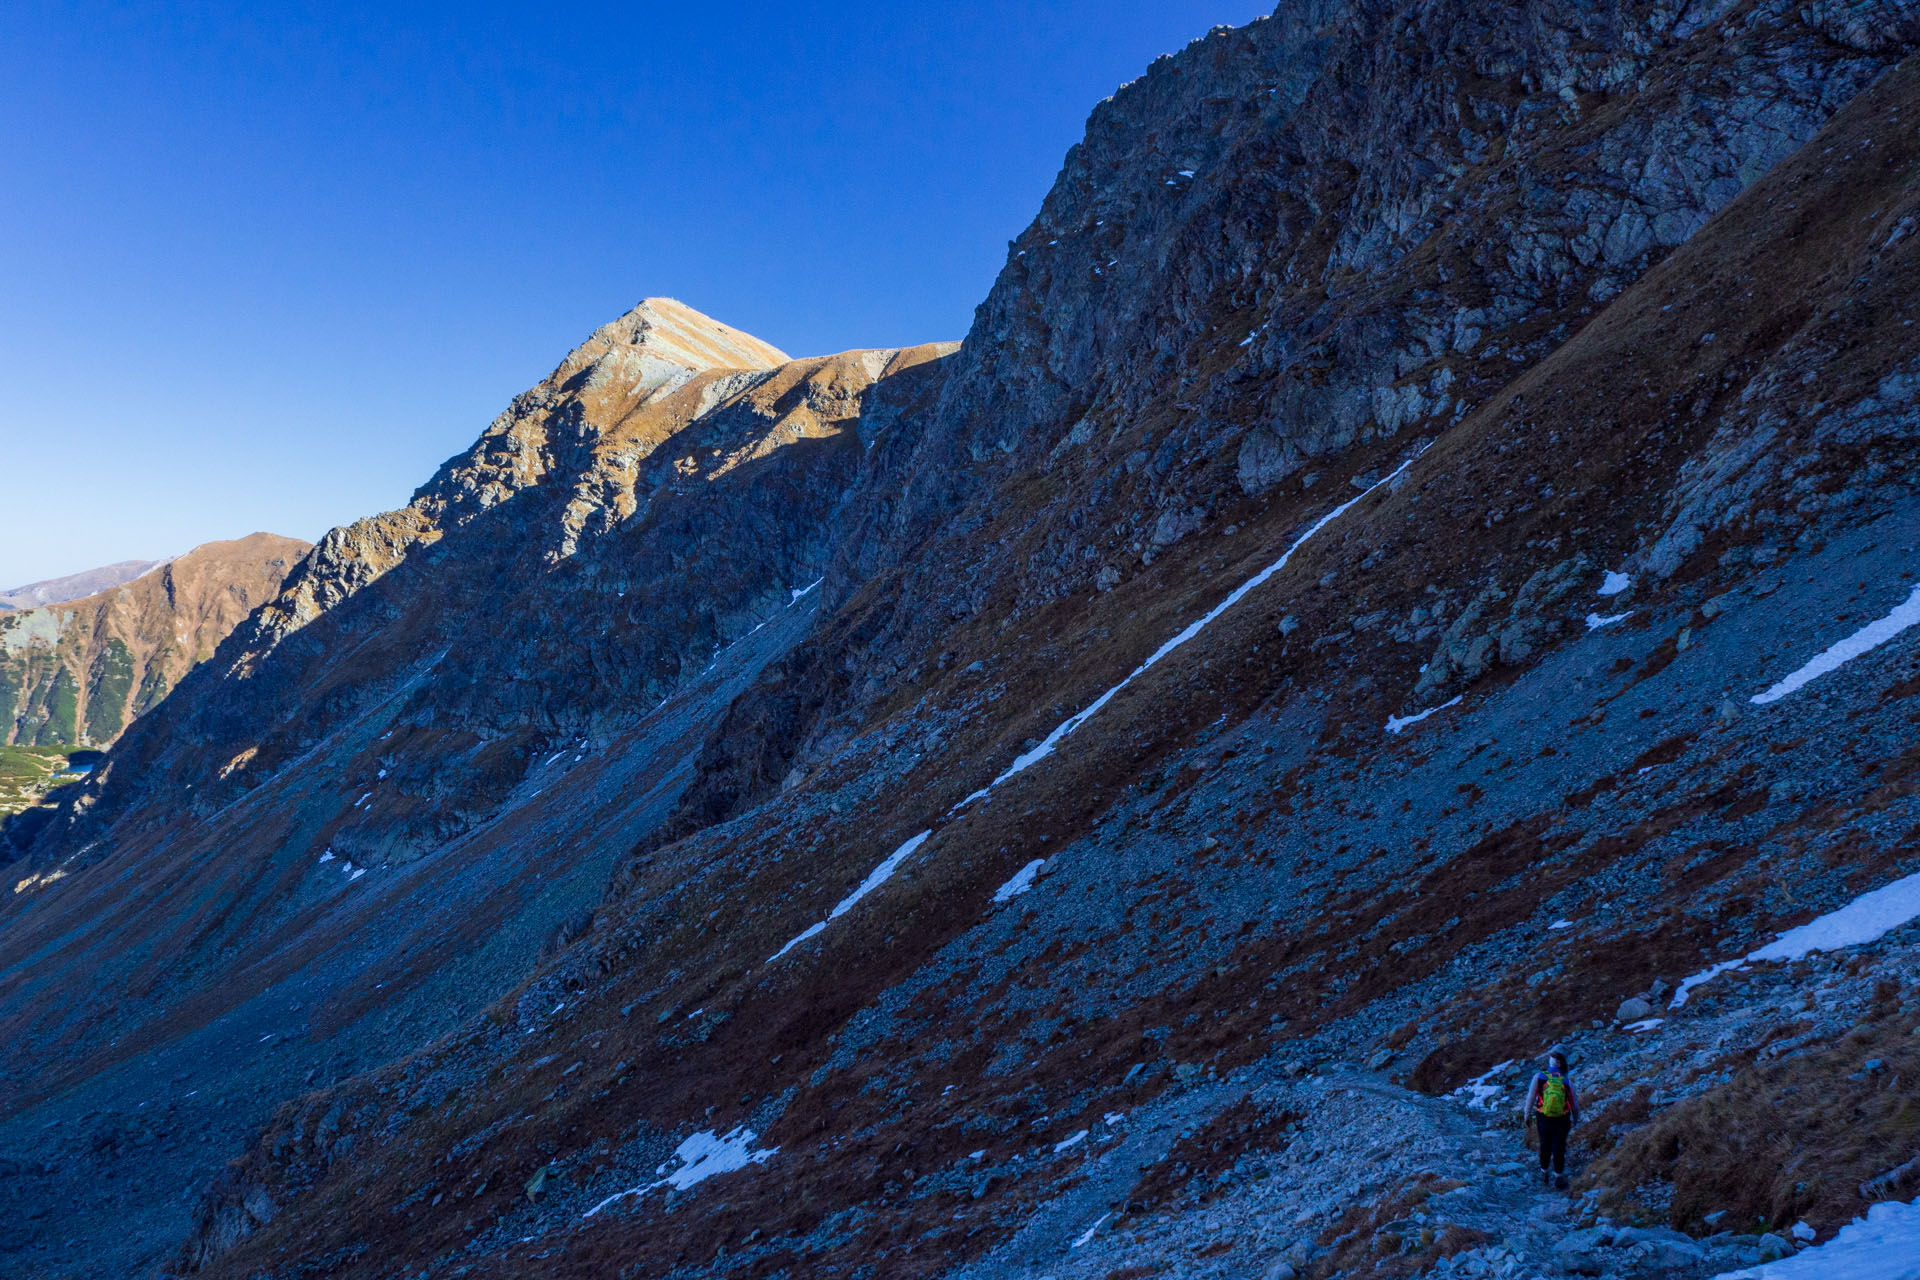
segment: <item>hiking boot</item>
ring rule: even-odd
[[[1553,1184],[1553,1176],[1550,1170],[1543,1167],[1542,1172],[1543,1187],[1551,1188]]]
[[[1569,1181],[1566,1174],[1562,1173],[1554,1176],[1553,1183],[1556,1189],[1561,1190],[1567,1190],[1569,1186]]]

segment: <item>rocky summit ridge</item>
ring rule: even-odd
[[[333,531],[36,832],[0,918],[0,1258],[25,1275],[1282,1277],[1707,1276],[1897,1230],[1920,1181],[1903,1080],[1920,1071],[1916,759],[1920,400],[1912,310],[1920,204],[1920,12],[1908,3],[1311,1],[1199,40],[1102,102],[960,343],[795,359],[663,299],[597,331],[397,510]],[[1571,1050],[1585,1105],[1567,1191],[1541,1187],[1510,1127],[1532,1060],[1555,1041]]]

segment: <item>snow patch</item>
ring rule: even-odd
[[[1082,1129],[1054,1145],[1053,1150],[1056,1155],[1077,1145],[1086,1139],[1090,1130]]]
[[[1097,1231],[1112,1215],[1111,1211],[1103,1214],[1081,1235],[1073,1241],[1071,1247],[1078,1248],[1090,1242]]]
[[[1656,1029],[1664,1023],[1665,1018],[1653,1017],[1631,1023],[1626,1025],[1624,1029],[1634,1033],[1643,1033]]]
[[[1548,926],[1549,931],[1555,931],[1567,929],[1573,927],[1573,922],[1566,920],[1557,920]]]
[[[1631,584],[1631,578],[1626,574],[1615,571],[1605,571],[1603,582],[1597,592],[1599,596],[1611,596],[1619,594],[1627,590]]]
[[[1585,619],[1587,631],[1593,631],[1624,620],[1632,615],[1632,610],[1618,614],[1602,616],[1596,612],[1590,612]]]
[[[1450,708],[1462,702],[1464,695],[1458,695],[1446,702],[1407,717],[1389,716],[1385,726],[1385,732],[1389,734],[1398,734],[1411,725],[1421,722],[1437,712]]]
[[[756,1151],[751,1148],[757,1133],[742,1126],[722,1136],[710,1130],[694,1134],[679,1145],[674,1154],[683,1162],[681,1167],[660,1180],[610,1195],[585,1212],[583,1218],[590,1218],[611,1203],[630,1196],[638,1196],[657,1187],[668,1185],[683,1191],[710,1177],[766,1162],[779,1151],[778,1147]]]
[[[1715,1280],[1920,1280],[1920,1203],[1885,1202],[1873,1205],[1865,1216],[1843,1227],[1830,1242],[1776,1262],[1722,1274]]]
[[[824,580],[824,575],[802,588],[792,588],[789,607],[815,590]]]
[[[1873,942],[1891,931],[1920,917],[1920,872],[1865,893],[1843,907],[1783,933],[1771,943],[1735,960],[1723,961],[1682,981],[1669,1007],[1683,1007],[1692,989],[1719,975],[1761,961],[1794,961],[1816,951],[1826,951]]]
[[[1500,1095],[1504,1093],[1506,1086],[1488,1083],[1493,1077],[1502,1073],[1514,1065],[1514,1060],[1509,1059],[1500,1063],[1478,1077],[1473,1078],[1454,1092],[1452,1096],[1465,1099],[1467,1105],[1471,1110],[1492,1111]]]
[[[1056,727],[1039,745],[1017,757],[980,795],[1051,755],[1059,742],[1087,721],[1137,678],[1194,637],[1226,611],[1285,567],[1295,552],[1322,529],[1379,488],[1395,479],[1411,465],[1412,459],[1408,459],[1363,492],[1324,515],[1299,536],[1275,561],[1241,584],[1209,612],[1164,643],[1126,677],[1086,707]]]
[[[1767,704],[1785,697],[1811,681],[1886,642],[1907,629],[1920,623],[1920,585],[1915,585],[1907,599],[1888,614],[1835,643],[1802,666],[1763,692],[1749,699],[1754,704]]]
[[[777,960],[796,945],[821,933],[830,921],[838,918],[891,877],[902,862],[930,837],[932,830],[927,829],[908,839],[869,873],[863,882],[833,908],[825,921],[817,922],[788,942],[770,960]]]
[[[1045,859],[1036,859],[1028,863],[1006,882],[995,891],[992,901],[997,904],[1006,902],[1013,897],[1027,892],[1031,887],[1039,870],[1045,865]]]

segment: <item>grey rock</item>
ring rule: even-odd
[[[1618,1006],[1615,1016],[1619,1022],[1637,1022],[1653,1016],[1653,1007],[1646,999],[1639,997],[1630,997]]]

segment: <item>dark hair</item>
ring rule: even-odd
[[[1558,1050],[1553,1050],[1547,1054],[1549,1065],[1557,1062],[1563,1071],[1568,1065],[1567,1055],[1562,1051]]]

